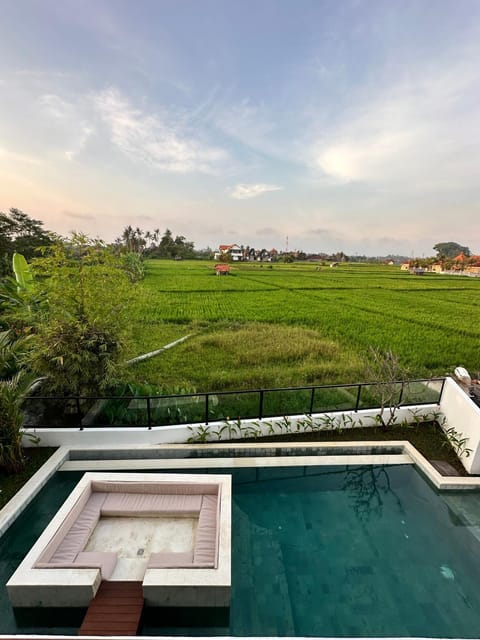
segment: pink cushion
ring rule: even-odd
[[[116,554],[97,552],[82,552],[101,515],[110,516],[164,516],[168,515],[185,516],[198,516],[198,524],[194,551],[182,553],[165,552],[151,555],[149,567],[216,567],[218,554],[220,494],[220,485],[211,483],[196,484],[184,483],[141,483],[92,481],[91,486],[84,491],[73,508],[45,548],[35,566],[40,568],[51,567],[100,567],[105,580],[112,575],[117,559]]]
[[[117,554],[110,552],[81,552],[73,562],[52,562],[44,563],[40,562],[35,565],[36,568],[49,569],[70,569],[93,568],[98,568],[101,570],[102,578],[107,580],[111,577],[117,561]]]
[[[92,481],[91,485],[94,492],[121,493],[165,494],[186,495],[198,495],[207,494],[211,495],[218,494],[219,486],[217,483],[198,483],[164,482],[160,483],[146,482],[93,481]]]
[[[202,505],[202,495],[196,495],[144,494],[142,493],[108,493],[102,508],[102,515],[109,516],[136,515],[140,516],[181,515],[195,515],[199,513]]]
[[[112,552],[80,552],[76,558],[74,564],[80,568],[97,567],[101,569],[102,579],[108,580],[111,576],[117,562],[117,554]]]
[[[73,507],[50,540],[39,557],[38,560],[39,563],[44,563],[49,561],[57,548],[85,506],[91,495],[90,487],[87,487],[82,493]]]
[[[101,507],[106,497],[106,493],[99,493],[93,492],[87,503],[63,539],[59,543],[57,548],[50,558],[50,562],[56,563],[61,562],[73,562],[77,554],[82,551],[97,523],[99,519]]]
[[[217,518],[217,496],[206,495],[203,498],[198,525],[194,553],[194,564],[217,566],[217,539],[218,535]]]
[[[192,550],[187,552],[165,552],[151,553],[148,564],[148,568],[188,568],[193,566],[193,554]]]

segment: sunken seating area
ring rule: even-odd
[[[117,560],[116,554],[109,552],[83,552],[86,544],[101,517],[162,517],[169,516],[198,518],[195,548],[190,552],[161,552],[153,553],[148,566],[153,568],[172,567],[216,567],[218,550],[219,484],[188,484],[162,483],[161,486],[148,483],[94,482],[86,490],[41,555],[34,567],[46,568],[98,567],[102,574],[102,579],[107,580],[111,577]]]
[[[15,606],[86,606],[94,596],[102,580],[138,579],[125,575],[125,571],[142,571],[145,598],[148,604],[176,606],[228,606],[230,591],[230,476],[159,474],[101,474],[89,473],[85,475],[7,584],[10,599]],[[109,545],[98,543],[91,550],[88,545],[94,537],[98,525],[107,522],[113,533],[119,520],[134,532],[140,530],[144,523],[166,522],[175,524],[180,519],[189,519],[192,523],[191,547],[173,551],[167,543],[165,547],[140,549],[138,558],[134,554],[114,552]],[[122,559],[118,555],[129,555],[129,561]],[[130,544],[127,537],[122,546]],[[65,590],[72,592],[70,599]]]

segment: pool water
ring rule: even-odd
[[[411,465],[394,466],[249,468],[237,469],[207,469],[206,473],[233,473],[232,525],[232,599],[230,611],[160,610],[146,610],[142,634],[147,635],[321,636],[395,636],[480,638],[480,492],[444,492],[438,495]],[[49,612],[34,610],[13,612],[9,604],[4,584],[80,477],[79,473],[60,472],[49,482],[40,495],[0,541],[0,633],[76,634],[84,611]]]

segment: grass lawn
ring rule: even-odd
[[[232,265],[232,276],[214,276],[213,262],[153,260],[147,263],[147,277],[139,288],[140,293],[131,318],[133,341],[131,356],[157,348],[190,333],[194,334],[188,341],[150,360],[130,366],[126,375],[130,381],[150,383],[166,390],[178,387],[207,391],[356,382],[366,380],[364,361],[370,346],[393,350],[413,378],[450,374],[456,366],[463,365],[475,375],[480,366],[480,326],[477,320],[480,302],[480,279],[432,274],[419,277],[403,272],[396,266],[345,264],[333,269],[312,264],[266,265],[247,263]]]

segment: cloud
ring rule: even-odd
[[[278,235],[278,229],[273,227],[264,227],[256,230],[255,233],[258,236],[274,236]]]
[[[46,114],[58,120],[67,120],[73,117],[76,112],[75,108],[72,103],[65,100],[56,94],[42,94],[39,99],[40,104]]]
[[[231,138],[252,149],[264,155],[275,156],[283,154],[275,140],[275,133],[274,114],[269,111],[264,104],[255,104],[246,98],[237,103],[226,103],[213,109],[210,118],[216,128]]]
[[[227,152],[222,149],[203,142],[186,128],[167,115],[147,114],[131,105],[128,99],[115,89],[111,88],[98,94],[94,98],[95,108],[110,131],[111,141],[132,161],[142,163],[165,172],[178,173],[198,172],[208,174],[220,173],[229,159]]]
[[[95,131],[95,127],[92,119],[92,115],[85,106],[84,104],[74,104],[68,101],[56,94],[43,94],[39,99],[39,103],[43,114],[45,115],[47,119],[55,121],[55,140],[65,147],[63,153],[65,157],[68,161],[73,161],[81,152],[85,147],[90,138]]]
[[[474,186],[477,180],[470,161],[473,153],[478,152],[478,143],[472,133],[480,129],[480,120],[476,106],[480,93],[480,77],[477,70],[468,59],[460,56],[455,62],[440,60],[436,66],[419,66],[408,79],[391,81],[383,91],[367,94],[357,100],[352,100],[352,105],[339,115],[336,126],[321,133],[309,150],[309,163],[324,180],[342,184],[350,182],[364,182],[380,187],[400,187],[412,192]]]
[[[73,161],[75,158],[83,149],[86,146],[87,142],[94,131],[94,129],[87,125],[83,125],[85,126],[79,127],[79,134],[77,139],[70,149],[69,149],[64,152],[65,156],[69,161]]]
[[[32,156],[24,154],[13,152],[2,147],[0,147],[0,162],[4,159],[7,166],[7,162],[12,162],[30,165],[34,165],[41,166],[43,163],[42,159]]]
[[[92,214],[83,213],[70,211],[65,209],[62,213],[63,216],[67,218],[71,218],[75,219],[84,220],[88,221],[97,219],[96,218],[96,216]]]
[[[232,198],[241,200],[246,199],[257,197],[265,193],[270,192],[276,191],[283,190],[283,187],[278,185],[268,184],[258,183],[260,184],[239,184],[234,187],[230,190],[230,194]]]

